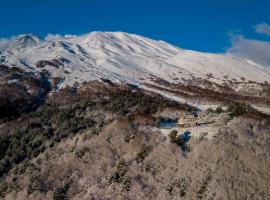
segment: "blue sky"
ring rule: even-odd
[[[270,1],[264,0],[166,0],[1,0],[1,9],[0,16],[1,20],[0,37],[5,38],[24,33],[33,33],[38,35],[44,37],[49,33],[54,34],[81,34],[93,31],[123,31],[131,33],[135,33],[155,39],[160,39],[183,48],[211,52],[224,52],[226,51],[235,52],[234,45],[236,45],[244,40],[251,41],[264,41],[268,44],[270,40],[270,34],[266,34],[270,23]],[[266,23],[266,27],[261,26],[262,31],[256,31],[254,25]]]

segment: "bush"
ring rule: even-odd
[[[28,187],[28,191],[27,189],[28,194],[30,194],[34,192],[35,191],[42,191],[42,183],[39,177],[37,176],[31,176],[30,181],[29,179],[30,183]]]
[[[170,134],[169,133],[169,137],[171,142],[172,143],[176,144],[180,146],[184,152],[188,151],[189,149],[187,145],[187,143],[191,137],[190,134],[192,134],[188,131],[185,131],[183,134],[179,135],[178,136],[178,132],[176,130],[172,130]]]
[[[144,169],[148,172],[152,174],[153,175],[155,175],[157,173],[158,169],[155,161],[150,161],[146,162]]]
[[[6,194],[8,191],[8,184],[4,181],[1,180],[0,185],[0,198],[3,198],[4,199]]]
[[[188,184],[185,178],[180,178],[182,179],[178,179],[174,181],[166,187],[167,192],[171,195],[173,195],[173,191],[177,190],[179,193],[180,197],[182,197],[186,195],[188,188]]]
[[[124,160],[120,160],[120,162],[118,163],[116,171],[115,171],[111,177],[110,182],[114,182],[121,183],[123,181],[128,169],[127,168],[126,162]]]
[[[182,104],[177,103],[177,102],[162,98],[162,97],[158,96],[154,97],[149,95],[147,95],[141,92],[133,92],[130,90],[121,90],[111,94],[110,101],[105,101],[101,104],[105,104],[105,108],[121,115],[126,115],[131,112],[142,115],[150,115],[155,113],[159,110],[161,110],[167,107],[175,107],[180,108],[184,110],[193,109],[190,106]]]
[[[223,112],[223,109],[221,107],[217,107],[216,109],[216,113],[219,114]]]
[[[150,150],[151,150],[151,147],[143,146],[142,146],[136,157],[136,160],[138,163],[143,161],[147,155],[148,155]]]
[[[125,176],[127,177],[124,177],[122,184],[122,190],[129,191],[130,191],[131,185],[131,178],[129,176]]]
[[[11,158],[7,157],[6,158],[1,160],[0,163],[0,177],[1,177],[8,172],[9,172],[9,171],[12,167],[11,162],[10,164],[10,159]]]
[[[206,111],[210,113],[213,113],[215,111],[211,108],[207,108],[207,110]]]
[[[211,180],[211,176],[209,175],[207,175],[202,181],[201,185],[198,191],[197,192],[197,197],[200,199],[202,199],[207,190],[209,184]]]
[[[84,147],[81,149],[79,149],[75,151],[75,157],[77,158],[81,158],[85,156],[86,152],[90,151],[89,150],[89,148],[88,147]]]
[[[68,198],[67,191],[68,193],[69,186],[70,185],[66,184],[63,186],[58,187],[54,190],[53,195],[53,200],[67,200]]]
[[[240,116],[246,114],[253,109],[252,108],[250,105],[243,102],[233,102],[235,101],[228,103],[227,107],[227,111],[232,113],[232,114],[236,116]]]
[[[252,107],[252,106],[246,103],[242,102],[238,102],[232,101],[227,104],[227,111],[231,113],[234,116],[244,116],[259,119],[265,118],[269,118],[269,116],[260,112]]]
[[[178,135],[178,131],[176,130],[172,130],[169,135],[170,141],[171,143],[180,144],[180,139]]]

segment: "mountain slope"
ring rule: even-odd
[[[0,198],[8,200],[64,199],[78,200],[87,199],[152,199],[161,200],[184,199],[270,199],[269,171],[270,163],[270,137],[269,133],[270,123],[265,119],[254,119],[246,116],[235,117],[227,123],[218,125],[218,131],[212,139],[205,136],[214,134],[212,129],[197,131],[197,138],[193,135],[195,131],[193,126],[192,135],[185,149],[174,142],[171,137],[163,136],[158,121],[166,110],[173,114],[195,110],[184,105],[156,96],[149,96],[139,91],[111,86],[95,81],[93,88],[88,86],[83,99],[80,94],[74,94],[75,99],[71,96],[55,93],[55,99],[41,106],[35,111],[24,115],[17,119],[10,120],[0,123]]]
[[[66,80],[63,84],[73,84],[74,78],[79,82],[100,78],[106,78],[118,81],[133,81],[138,82],[142,79],[149,81],[151,76],[155,76],[170,82],[181,81],[181,78],[190,79],[194,76],[200,78],[206,78],[209,73],[213,75],[212,81],[220,83],[226,77],[230,79],[235,79],[240,81],[242,77],[248,80],[259,82],[270,81],[270,69],[248,60],[226,55],[202,53],[180,49],[164,42],[151,40],[141,36],[119,32],[92,32],[92,33],[78,37],[62,38],[51,41],[44,41],[35,36],[31,35],[21,36],[5,44],[0,47],[2,54],[6,56],[5,63],[15,64],[21,66],[27,66],[36,70],[36,64],[41,60],[49,60],[60,59],[64,60],[61,64],[60,70],[52,69],[48,66],[44,66],[55,75],[65,76]],[[64,74],[64,70],[73,72],[69,75]]]
[[[157,41],[137,35],[120,32],[92,32],[85,35],[59,38],[52,40],[44,40],[32,35],[25,35],[19,36],[5,43],[0,46],[0,58],[1,63],[10,67],[17,66],[27,71],[34,72],[46,72],[52,79],[57,80],[56,89],[62,88],[68,85],[72,86],[95,80],[107,79],[113,82],[134,84],[145,89],[160,93],[162,89],[169,91],[170,96],[175,91],[185,96],[189,96],[199,92],[204,93],[211,91],[219,92],[218,97],[223,93],[235,95],[263,98],[262,104],[269,104],[270,100],[267,99],[269,91],[270,73],[270,68],[260,65],[249,60],[229,55],[204,53],[181,49],[162,41]],[[185,88],[187,86],[192,86],[197,88],[192,90]]]

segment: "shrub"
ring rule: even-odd
[[[188,189],[188,185],[186,179],[184,178],[180,178],[182,179],[178,179],[174,181],[166,187],[167,192],[171,195],[172,195],[174,190],[178,190],[179,192],[180,197],[181,197],[185,196]]]
[[[175,187],[177,187],[180,191],[180,196],[185,196],[188,189],[187,186],[187,182],[185,178],[181,178],[181,179],[175,181],[174,183]]]
[[[232,101],[227,104],[227,110],[229,113],[230,111],[233,116],[244,116],[259,119],[265,118],[269,118],[269,116],[260,112],[252,107],[252,106],[246,103],[242,102],[240,102]]]
[[[213,113],[215,111],[211,108],[207,108],[207,110],[206,111],[210,113]]]
[[[53,195],[53,200],[66,200],[68,199],[68,195],[67,195],[69,187],[69,184],[64,184],[66,185],[58,187],[54,190]]]
[[[204,195],[207,190],[209,184],[211,180],[211,176],[209,175],[207,175],[202,181],[201,185],[198,191],[197,192],[197,197],[200,199],[202,199]]]
[[[165,188],[167,192],[171,195],[172,195],[173,190],[173,186],[171,184],[169,185]]]
[[[179,139],[178,132],[177,130],[172,130],[169,135],[170,141],[172,143],[179,144],[180,143]]]
[[[29,182],[30,180],[30,183],[27,190],[28,194],[30,194],[34,192],[35,191],[42,191],[42,184],[41,179],[37,176],[33,175],[35,176],[31,176]]]
[[[131,185],[131,178],[129,176],[125,176],[122,183],[122,190],[129,191],[130,191]]]
[[[170,134],[169,133],[169,137],[171,142],[172,143],[176,144],[180,146],[184,152],[188,151],[189,150],[187,144],[187,143],[191,137],[190,134],[192,134],[188,131],[185,131],[183,134],[179,135],[178,136],[178,132],[176,130],[172,130]]]
[[[0,185],[0,198],[3,198],[4,199],[6,194],[8,191],[8,184],[4,181],[1,180]]]
[[[217,107],[216,109],[216,113],[219,114],[223,112],[223,109],[221,107]]]
[[[155,161],[149,161],[147,162],[146,163],[144,169],[148,172],[152,174],[153,175],[155,175],[157,173],[158,169],[156,165]]]
[[[151,150],[151,147],[146,147],[148,146],[143,145],[138,153],[136,157],[136,160],[138,163],[143,161],[147,155],[148,155],[150,150]]]
[[[1,177],[10,170],[12,166],[9,160],[11,159],[9,157],[5,157],[7,158],[1,160],[0,163],[0,177]]]
[[[227,111],[232,113],[233,115],[238,116],[243,115],[252,110],[252,107],[250,105],[243,102],[237,102],[233,101],[233,102],[228,103],[227,107]]]
[[[85,156],[85,153],[89,151],[89,148],[88,147],[84,147],[75,151],[75,157],[77,158],[81,158]]]
[[[127,144],[128,143],[132,140],[135,139],[135,135],[133,134],[127,134],[129,135],[125,135],[124,140]]]
[[[116,171],[115,171],[111,177],[110,182],[114,182],[121,183],[123,180],[126,174],[128,169],[127,168],[126,162],[124,160],[120,160],[120,162],[118,163]]]
[[[166,107],[178,107],[182,109],[186,110],[190,108],[190,106],[182,104],[177,103],[177,102],[162,98],[162,97],[158,96],[154,97],[143,93],[141,92],[133,92],[130,90],[122,90],[115,92],[110,95],[110,101],[108,101],[100,102],[99,101],[100,105],[104,104],[105,108],[121,115],[126,115],[131,112],[136,113],[142,115],[150,115],[157,112],[158,110],[162,110]]]
[[[10,141],[10,137],[2,137],[0,140],[0,158],[1,160],[4,156],[9,146]]]

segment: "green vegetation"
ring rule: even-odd
[[[188,140],[190,139],[189,133],[188,135],[186,135],[187,133],[185,133],[190,131],[187,131],[184,133],[180,135],[177,134],[179,133],[175,130],[172,130],[170,134],[169,133],[170,142],[175,144],[179,146],[180,146],[183,151],[184,152],[188,152],[189,150],[189,146],[187,144]]]
[[[260,112],[252,107],[252,106],[244,102],[240,102],[232,101],[227,104],[227,111],[231,113],[234,116],[244,116],[257,119],[269,118],[269,116]]]
[[[178,131],[176,130],[172,130],[170,134],[169,133],[170,142],[178,145],[182,147],[184,143],[185,143],[179,135],[178,136]]]
[[[170,141],[171,143],[180,144],[180,140],[178,135],[178,131],[176,130],[172,130],[169,135]]]
[[[44,105],[39,109],[35,112],[30,114],[25,119],[21,120],[21,123],[16,124],[12,127],[13,135],[5,135],[0,138],[0,176],[2,176],[6,173],[12,168],[26,159],[30,159],[36,157],[43,152],[48,148],[54,146],[55,143],[60,142],[64,138],[77,133],[81,130],[93,126],[95,122],[93,120],[79,116],[77,113],[80,111],[79,106],[71,106],[61,109],[53,105]]]
[[[121,91],[116,92],[118,93],[113,93],[111,96],[111,101],[103,102],[105,107],[105,109],[107,109],[120,114],[125,115],[133,111],[133,113],[144,115],[149,115],[157,112],[158,110],[162,110],[167,107],[178,107],[184,109],[184,110],[191,109],[191,107],[187,105],[177,103],[177,102],[169,100],[164,100],[163,98],[159,97],[152,97],[148,95],[146,95],[141,92],[131,92],[128,90],[125,90]]]

